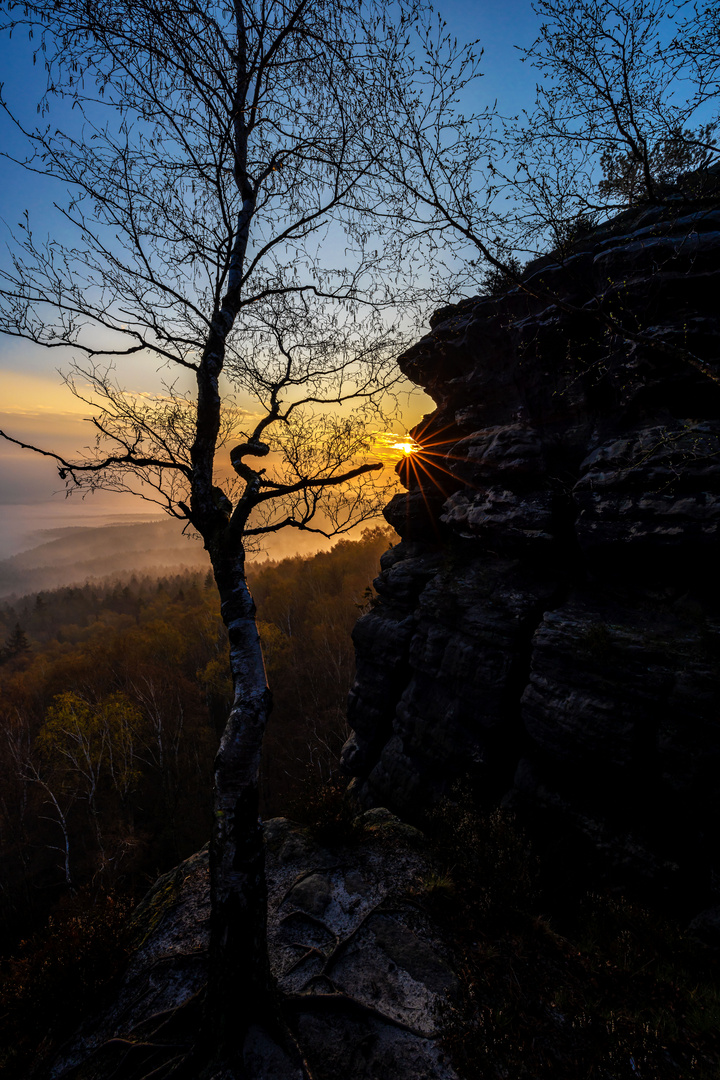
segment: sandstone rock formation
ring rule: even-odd
[[[550,830],[569,829],[629,874],[692,887],[696,907],[713,902],[720,803],[720,598],[718,590],[720,491],[720,196],[712,177],[704,195],[673,194],[664,205],[631,210],[577,243],[565,256],[546,256],[525,270],[524,286],[497,297],[477,297],[437,313],[432,331],[401,358],[402,369],[438,403],[413,433],[423,448],[400,474],[409,490],[391,500],[385,515],[403,539],[382,558],[378,603],[356,626],[357,676],[348,711],[353,733],[343,758],[361,806],[388,805],[403,814],[419,813],[458,776],[470,771],[489,803],[505,800]]]
[[[269,903],[269,947],[272,966],[296,1035],[318,1080],[458,1080],[438,1041],[438,1005],[456,993],[458,984],[432,923],[409,895],[428,871],[422,835],[383,809],[365,812],[356,824],[352,844],[320,845],[307,829],[281,818],[265,825]],[[199,1028],[206,977],[210,911],[208,853],[205,849],[159,879],[133,914],[134,949],[121,985],[103,1011],[67,1044],[49,1072],[53,1080],[136,1080],[170,1075],[189,1056]],[[259,1075],[284,1080],[288,1072],[268,1058],[266,1047],[259,1046]]]

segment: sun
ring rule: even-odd
[[[409,455],[417,451],[419,447],[412,438],[408,436],[401,440],[399,440],[393,444],[391,448],[398,451],[404,455]]]
[[[376,432],[371,435],[370,449],[385,463],[392,465],[407,458],[421,449],[420,445],[408,434],[402,434],[390,432]]]

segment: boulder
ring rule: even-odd
[[[458,981],[437,929],[412,898],[429,869],[423,835],[385,809],[373,809],[360,816],[348,841],[322,845],[308,829],[281,818],[265,823],[270,960],[294,1032],[318,1080],[458,1080],[438,1040],[438,1005],[458,993]],[[209,934],[209,852],[205,849],[159,879],[133,915],[131,959],[121,985],[108,1007],[67,1044],[49,1072],[53,1080],[143,1080],[151,1075],[166,1076],[190,1054],[199,1028],[207,969]],[[275,1060],[279,1049],[258,1034],[257,1045],[245,1048],[260,1064],[257,1074],[273,1080],[289,1075],[286,1060]]]

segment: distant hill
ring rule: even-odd
[[[185,570],[210,569],[209,560],[197,535],[183,535],[181,523],[169,518],[161,518],[156,521],[126,524],[59,527],[46,530],[47,541],[0,561],[0,598],[17,597],[44,590],[82,584],[89,580],[131,576],[134,572],[165,577]],[[249,561],[277,560],[298,555],[308,556],[319,550],[328,550],[338,540],[325,538],[318,534],[288,529],[266,536],[260,550],[249,554]],[[358,526],[347,538],[358,540],[363,528]]]
[[[83,584],[86,580],[136,572],[166,574],[185,569],[207,568],[210,564],[199,538],[184,536],[179,523],[168,518],[149,523],[95,527],[78,526],[49,530],[47,542],[0,561],[0,598],[68,585]]]

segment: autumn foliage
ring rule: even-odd
[[[20,631],[29,648],[4,651],[0,668],[0,876],[8,884],[0,897],[1,951],[10,952],[19,937],[39,926],[62,898],[84,891],[137,897],[163,871],[202,846],[209,838],[212,802],[212,763],[232,696],[226,638],[212,577],[194,571],[159,579],[133,577],[124,582],[101,582],[24,597],[0,609],[0,640],[14,641]],[[366,530],[359,541],[341,541],[328,553],[255,564],[249,575],[256,602],[274,705],[263,768],[263,814],[286,812],[332,775],[345,734],[345,701],[353,672],[352,625],[368,599],[370,583],[390,538],[386,529]]]

